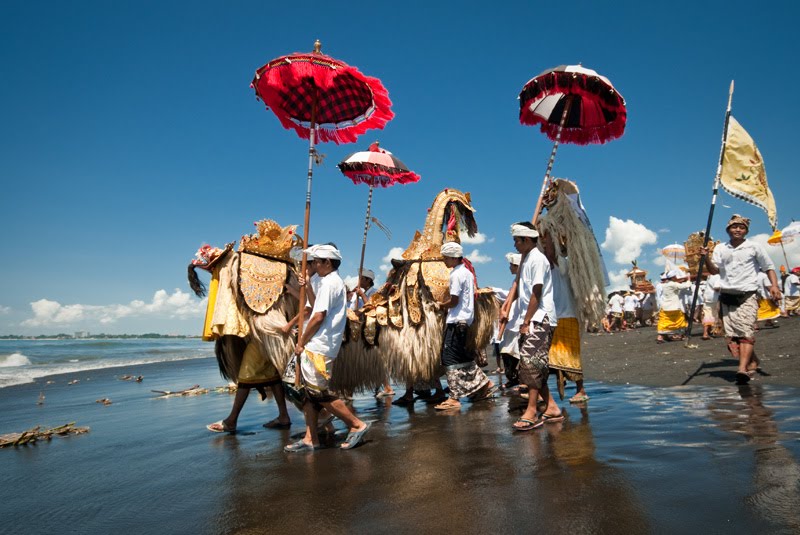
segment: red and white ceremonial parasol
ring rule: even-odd
[[[342,173],[352,180],[354,184],[369,184],[369,192],[361,254],[358,275],[360,280],[363,268],[366,243],[370,220],[372,197],[374,187],[387,187],[397,184],[406,184],[420,181],[420,176],[409,170],[407,166],[390,152],[380,147],[377,141],[369,146],[368,150],[354,153],[346,157],[338,166]]]

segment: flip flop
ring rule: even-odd
[[[392,405],[399,406],[408,406],[413,404],[415,400],[412,398],[401,397],[392,401]]]
[[[284,452],[292,453],[312,452],[319,448],[309,444],[305,443],[302,439],[298,441],[287,445],[283,448]]]
[[[440,411],[454,409],[460,409],[461,405],[459,401],[451,399],[452,398],[448,398],[442,402],[434,406],[434,409]]]
[[[553,423],[560,422],[564,420],[564,416],[563,412],[558,415],[553,416],[545,414],[541,415],[542,420],[546,423]]]
[[[221,420],[208,425],[205,427],[210,431],[216,433],[229,433],[234,434],[237,430],[235,428],[231,428]]]
[[[277,418],[263,424],[263,427],[269,429],[289,429],[291,426],[291,422],[285,423],[281,423],[278,418]]]
[[[512,427],[512,431],[518,431],[523,432],[532,430],[542,426],[544,424],[544,420],[541,418],[534,420],[523,418],[519,418]],[[515,425],[520,423],[526,424],[521,426]]]
[[[748,373],[742,372],[737,372],[735,378],[736,376],[736,384],[739,385],[744,385],[748,384],[751,379],[751,377]]]
[[[484,400],[492,398],[495,393],[497,392],[498,388],[495,384],[485,390],[483,394],[474,396],[470,401],[474,403],[475,402]]]
[[[360,431],[353,431],[349,432],[344,442],[340,445],[340,449],[346,450],[353,449],[361,443],[364,436],[370,428],[373,422],[366,422],[365,428]]]
[[[577,395],[570,398],[569,402],[572,403],[579,403],[588,401],[590,399],[588,395]]]

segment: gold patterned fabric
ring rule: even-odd
[[[280,262],[245,253],[241,253],[240,267],[239,272],[241,293],[249,308],[254,312],[262,314],[269,310],[283,292],[288,270],[287,264]]]
[[[549,367],[571,372],[582,373],[580,331],[577,318],[559,318],[558,323],[554,332],[549,352]]]
[[[237,381],[240,384],[268,384],[276,382],[280,380],[280,375],[278,371],[262,353],[257,343],[250,341],[245,349]]]
[[[202,341],[214,341],[218,337],[212,332],[214,310],[218,293],[220,273],[220,269],[217,264],[212,270],[212,277],[209,285],[207,306],[202,335]]]

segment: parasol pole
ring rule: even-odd
[[[563,128],[565,124],[568,113],[572,103],[572,99],[570,95],[565,95],[565,103],[554,143],[548,163],[542,186],[532,220],[532,222],[535,226],[542,208],[543,200],[546,190],[550,183],[550,177],[560,140]]]
[[[729,95],[724,124],[720,155],[717,169],[714,181],[712,198],[703,243],[703,248],[707,247],[710,238],[711,228],[721,177],[729,123],[731,112],[732,97],[734,90],[734,82],[732,79],[729,90]],[[689,314],[688,325],[686,331],[686,342],[685,346],[688,347],[692,328],[695,308],[698,300],[700,280],[705,266],[706,255],[701,255],[699,260],[692,302]]]
[[[306,278],[307,260],[307,255],[305,250],[308,246],[309,234],[311,200],[313,169],[313,165],[315,158],[315,137],[317,98],[316,87],[314,87],[314,95],[312,101],[309,136],[309,155],[307,177],[307,188],[305,206],[303,233],[303,245],[304,249],[301,262],[301,276]],[[306,285],[311,281],[304,281],[307,283],[300,287],[299,297],[298,330],[297,338],[298,342],[301,340],[304,326],[306,297]],[[295,364],[295,386],[299,387],[302,379],[300,365],[300,360],[298,357]],[[318,39],[314,45],[314,53],[320,53],[321,49],[321,44]]]
[[[374,187],[372,183],[370,183],[368,201],[367,205],[363,239],[362,244],[360,261],[358,273],[358,278],[357,285],[360,285],[360,280],[362,275],[365,255],[365,251],[370,218],[371,210],[371,205]]]

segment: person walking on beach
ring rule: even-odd
[[[754,351],[755,337],[755,327],[758,311],[757,291],[758,287],[758,273],[762,271],[766,273],[771,283],[769,293],[772,299],[777,301],[781,298],[773,263],[762,246],[745,238],[749,230],[750,220],[734,213],[726,227],[730,240],[715,247],[712,256],[708,260],[708,273],[720,275],[720,311],[729,351],[739,362],[736,377],[737,383],[745,384],[753,378],[759,363]],[[704,255],[708,254],[708,248],[701,248],[700,252]]]
[[[787,317],[800,315],[800,276],[800,267],[794,267],[786,278],[783,285],[784,291],[785,313]]]
[[[668,279],[662,286],[662,305],[659,315],[657,330],[657,343],[668,341],[682,340],[685,330],[688,325],[684,306],[685,296],[692,289],[686,273],[678,269],[670,271],[667,275]]]
[[[507,382],[502,386],[506,388],[512,388],[519,385],[518,373],[519,355],[518,309],[509,302],[502,305],[499,324],[500,354],[502,358]],[[515,278],[506,297],[506,302],[516,286],[516,277],[521,263],[522,255],[518,253],[509,253],[505,255],[509,265],[509,271]]]
[[[715,331],[716,325],[719,318],[719,302],[720,278],[717,273],[716,275],[711,275],[705,280],[703,311],[703,331],[702,340],[708,340],[716,334]]]
[[[550,264],[553,283],[553,295],[558,323],[554,330],[551,344],[548,355],[549,361],[549,369],[557,374],[557,384],[562,385],[568,378],[576,383],[576,394],[569,399],[569,403],[580,403],[588,401],[589,397],[584,388],[581,358],[581,331],[577,317],[575,300],[570,281],[569,261],[568,256],[563,256],[549,235],[545,234],[541,237],[544,253]],[[559,394],[563,396],[563,387],[559,385]]]
[[[557,323],[550,264],[546,257],[536,248],[539,235],[532,223],[523,221],[512,225],[511,230],[515,248],[522,256],[517,291],[516,306],[520,309],[517,322],[520,342],[519,378],[521,383],[527,385],[529,394],[527,407],[521,416],[512,426],[514,431],[528,431],[542,426],[545,421],[555,422],[563,420],[563,415],[551,396],[547,383],[549,364],[548,355],[552,338],[552,332]],[[537,410],[537,401],[540,395],[547,403],[547,408],[540,416]]]
[[[460,244],[453,242],[444,243],[440,250],[446,266],[451,269],[449,277],[449,299],[438,304],[447,311],[447,315],[441,354],[441,362],[446,371],[447,382],[450,390],[449,397],[441,403],[435,406],[435,410],[448,410],[461,408],[459,398],[468,397],[474,402],[490,397],[495,385],[476,364],[474,352],[466,348],[469,325],[473,324],[476,287],[474,275],[466,267],[463,262],[463,250]]]
[[[337,270],[341,262],[341,255],[337,248],[331,245],[319,245],[312,250],[317,273],[321,280],[309,321],[296,345],[295,355],[300,361],[301,380],[306,396],[303,407],[306,425],[306,433],[302,439],[283,448],[287,452],[297,452],[312,451],[320,447],[317,430],[319,412],[324,408],[337,417],[350,429],[340,449],[351,449],[361,442],[370,425],[356,417],[343,401],[333,394],[328,387],[331,377],[332,366],[341,346],[346,322],[346,288]]]
[[[621,295],[620,291],[616,292],[613,292],[609,299],[609,302],[611,318],[609,327],[609,331],[612,332],[615,330],[620,331],[624,329],[624,322],[623,315],[624,299]]]
[[[632,330],[635,328],[636,320],[636,313],[638,305],[638,300],[632,291],[628,290],[625,294],[623,301],[623,307],[624,323],[623,321],[624,330]]]

